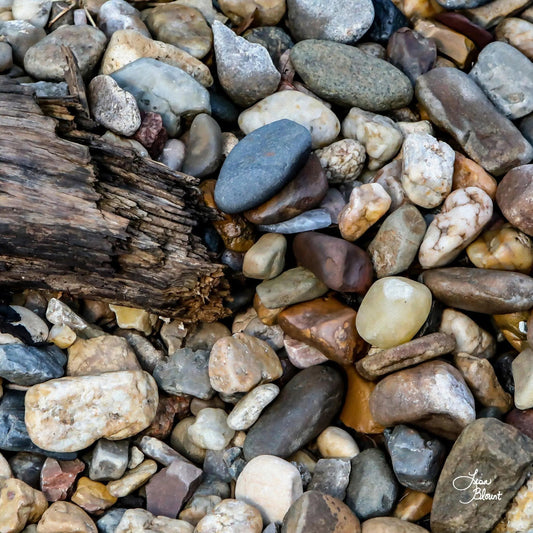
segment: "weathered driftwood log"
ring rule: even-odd
[[[213,263],[199,237],[192,233],[196,225],[213,217],[213,212],[202,205],[195,178],[169,169],[164,165],[138,156],[132,151],[102,142],[99,137],[89,132],[77,130],[69,131],[69,141],[56,135],[57,121],[44,115],[30,89],[0,77],[0,287],[4,289],[41,288],[65,291],[74,296],[105,300],[191,321],[216,319],[225,314],[223,302],[228,290],[220,265]],[[70,121],[68,101],[80,121],[91,122],[81,95],[71,95],[76,82],[70,79],[71,96],[62,102],[48,101],[48,107],[64,120]]]

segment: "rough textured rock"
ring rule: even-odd
[[[188,436],[192,443],[199,447],[204,449],[217,451],[222,450],[229,444],[235,433],[233,429],[229,428],[227,424],[227,414],[223,409],[215,408],[205,408],[199,412],[194,422],[188,429]]]
[[[94,481],[104,481],[115,480],[121,478],[125,472],[128,466],[129,452],[129,445],[127,441],[119,441],[115,442],[100,438],[97,442],[93,452],[90,464],[89,475],[90,479]]]
[[[261,513],[253,506],[239,500],[226,499],[217,504],[212,511],[205,516],[196,526],[195,533],[261,533],[263,524]]]
[[[316,491],[340,499],[342,502],[345,498],[346,490],[349,482],[349,478],[351,470],[351,464],[349,459],[339,458],[328,458],[324,459],[319,459],[314,467],[313,477],[306,489]]]
[[[277,0],[221,0],[220,7],[223,13],[235,24],[240,24],[247,20],[253,15],[254,21],[259,25],[274,25],[278,23],[286,12],[286,5],[285,1]]]
[[[279,395],[279,386],[272,384],[265,384],[257,386],[253,389],[238,402],[228,416],[227,421],[228,427],[235,430],[245,430],[252,426],[257,420],[264,409],[268,405]]]
[[[94,522],[88,514],[78,506],[68,502],[55,502],[45,511],[37,526],[37,533],[97,533],[97,528]]]
[[[45,496],[39,491],[35,490],[21,480],[13,478],[7,479],[0,479],[0,509],[3,511],[0,514],[0,530],[7,533],[18,533],[22,531],[27,524],[32,524],[38,522],[48,505]]]
[[[48,457],[44,463],[40,475],[40,483],[42,491],[47,500],[52,502],[60,500],[66,500],[73,490],[77,475],[85,469],[85,464],[77,459],[73,461],[61,461]]]
[[[143,509],[128,509],[122,517],[114,532],[115,533],[149,532],[152,533],[193,533],[194,527],[190,524],[182,520],[173,519],[162,516],[155,516],[151,513]]]
[[[326,174],[328,181],[331,185],[336,185],[348,182],[352,182],[356,180],[363,170],[366,157],[365,147],[359,142],[353,139],[342,139],[331,144],[315,152]]]

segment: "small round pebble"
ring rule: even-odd
[[[224,410],[216,408],[205,408],[199,412],[194,423],[188,429],[188,435],[192,443],[201,448],[211,450],[223,450],[229,443],[234,435],[235,431],[227,426],[227,415]]]
[[[212,511],[199,521],[195,529],[195,533],[261,533],[263,524],[260,512],[253,506],[242,501],[230,499],[226,499],[217,504]]]
[[[325,458],[345,458],[350,459],[356,456],[359,452],[359,448],[351,435],[347,431],[335,426],[329,426],[317,437],[317,445],[321,455]]]

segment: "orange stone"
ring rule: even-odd
[[[489,174],[477,163],[458,152],[455,152],[454,172],[453,175],[452,190],[474,186],[483,189],[493,200],[495,196],[497,187],[497,181]]]
[[[277,324],[279,315],[286,307],[274,308],[270,309],[263,305],[257,292],[254,297],[253,304],[254,309],[256,312],[259,319],[265,324],[271,326]]]
[[[520,352],[529,347],[527,336],[528,329],[527,324],[530,317],[530,311],[523,311],[521,312],[511,313],[507,314],[493,315],[494,322],[505,338],[511,345],[515,349]]]
[[[400,11],[405,14],[407,18],[414,18],[419,17],[428,18],[444,11],[444,8],[437,3],[436,0],[393,0],[393,2]]]
[[[71,500],[76,504],[89,513],[93,513],[107,509],[116,503],[117,498],[111,495],[105,484],[93,481],[87,477],[82,477],[79,481],[75,492],[72,496]]]
[[[383,433],[385,428],[377,423],[372,416],[369,406],[369,399],[372,392],[377,385],[373,382],[363,379],[353,366],[346,366],[345,371],[348,379],[348,383],[344,406],[340,415],[340,419],[342,423],[360,433],[375,434]]]
[[[350,365],[356,359],[363,355],[368,345],[359,335],[355,326],[356,311],[331,297],[324,297],[291,306],[280,313],[278,319],[278,323],[285,333],[295,339],[315,347],[330,359],[344,365]]]
[[[400,499],[394,511],[394,517],[404,520],[412,522],[418,521],[430,513],[432,508],[433,498],[427,494],[409,489],[406,489],[403,495]]]

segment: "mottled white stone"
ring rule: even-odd
[[[260,512],[254,507],[244,502],[231,499],[227,499],[222,501],[208,514],[200,520],[195,529],[195,533],[261,533],[263,524]]]
[[[445,265],[454,260],[459,254],[466,247],[479,235],[483,228],[492,219],[493,205],[491,198],[482,189],[475,187],[468,187],[464,189],[458,189],[450,193],[444,203],[440,213],[436,215],[428,228],[421,245],[419,252],[419,260],[422,268],[433,268]]]
[[[527,348],[520,353],[512,362],[512,372],[515,386],[514,397],[516,408],[523,410],[529,409],[533,407],[533,349]]]
[[[227,418],[227,425],[234,430],[244,430],[249,428],[256,422],[264,408],[274,400],[279,393],[279,386],[272,384],[264,384],[255,388],[243,397],[235,406]]]
[[[129,471],[120,479],[108,483],[107,488],[111,495],[117,498],[124,497],[130,494],[143,485],[157,472],[157,464],[154,460],[148,459]]]
[[[182,520],[174,519],[162,516],[155,516],[149,512],[143,509],[129,509],[125,512],[113,533],[193,533],[194,526]]]
[[[270,95],[258,102],[253,106],[241,113],[238,120],[239,126],[244,133],[248,134],[258,128],[275,121],[283,119],[289,119],[307,128],[311,132],[312,148],[322,147],[332,143],[340,132],[340,122],[334,113],[318,100],[299,91],[285,90]]]
[[[451,190],[454,167],[455,153],[449,145],[427,134],[414,133],[407,136],[403,145],[402,185],[409,199],[415,204],[428,209],[433,208],[441,204]]]
[[[366,158],[366,154],[365,147],[359,142],[353,139],[343,139],[320,149],[315,152],[325,172],[330,184],[338,184],[355,181],[362,172]]]
[[[14,20],[25,20],[31,23],[33,26],[42,28],[47,24],[52,6],[52,0],[13,0],[11,8]]]
[[[226,447],[234,436],[235,432],[232,428],[228,427],[227,420],[227,415],[223,409],[215,408],[205,408],[199,412],[194,422],[188,429],[188,436],[192,443],[201,448],[212,450],[221,450]]]

